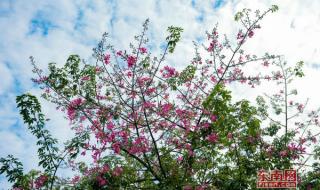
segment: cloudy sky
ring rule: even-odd
[[[97,43],[104,31],[111,35],[110,41],[120,49],[128,48],[128,44],[133,40],[133,36],[140,33],[143,21],[148,18],[151,20],[149,34],[152,49],[157,52],[165,41],[166,28],[171,25],[180,26],[185,29],[181,40],[174,55],[168,58],[168,63],[183,66],[189,63],[193,55],[193,41],[202,42],[205,36],[205,31],[212,29],[215,24],[219,22],[219,31],[233,36],[239,27],[233,20],[233,15],[243,8],[266,10],[273,4],[279,5],[280,10],[276,13],[268,16],[261,22],[262,27],[247,48],[257,54],[267,52],[284,55],[290,65],[302,59],[306,62],[306,77],[296,84],[303,97],[311,97],[311,106],[320,106],[320,91],[318,85],[320,78],[320,36],[320,1],[308,0],[212,0],[142,0],[27,0],[0,0],[0,132],[0,157],[12,154],[19,158],[23,163],[26,170],[36,167],[36,156],[35,138],[26,130],[26,126],[22,123],[15,104],[15,97],[28,91],[39,95],[39,91],[31,82],[32,73],[28,57],[32,54],[41,68],[45,69],[49,62],[55,62],[61,65],[70,54],[79,54],[83,59],[90,60],[92,49]],[[48,125],[54,136],[62,142],[72,135],[67,122],[62,119],[62,115],[56,112],[54,106],[43,101],[43,110],[51,120]],[[8,189],[8,184],[2,175],[0,181],[0,189]],[[235,92],[239,95],[245,94],[250,96],[247,90],[237,88]]]

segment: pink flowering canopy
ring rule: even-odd
[[[37,77],[32,80],[43,89],[42,97],[56,105],[58,110],[64,112],[76,136],[65,143],[65,148],[61,150],[57,148],[58,143],[45,128],[46,117],[41,113],[41,107],[36,97],[26,94],[17,97],[18,106],[25,122],[31,131],[37,138],[39,147],[38,154],[43,170],[24,174],[21,162],[12,156],[0,159],[2,166],[0,172],[5,173],[15,189],[52,189],[64,187],[74,189],[179,189],[242,189],[255,188],[258,169],[285,169],[294,168],[302,172],[311,154],[315,157],[314,168],[318,168],[317,161],[320,151],[316,146],[318,134],[314,134],[310,126],[319,127],[318,110],[307,114],[308,121],[304,122],[298,117],[305,113],[305,104],[293,98],[297,91],[290,86],[292,79],[303,76],[301,61],[293,69],[287,65],[280,56],[267,54],[260,56],[245,51],[246,42],[254,39],[256,33],[263,29],[259,23],[269,12],[274,12],[278,9],[275,5],[263,13],[256,11],[252,17],[251,10],[246,9],[236,14],[235,20],[241,23],[242,27],[235,36],[228,38],[220,34],[217,27],[207,34],[207,42],[203,43],[204,53],[199,53],[200,46],[196,45],[194,57],[182,71],[165,62],[167,55],[174,52],[175,48],[181,37],[182,28],[172,26],[168,28],[167,44],[159,58],[152,55],[147,43],[148,19],[143,25],[142,33],[135,38],[136,42],[130,45],[130,50],[120,50],[108,43],[108,35],[104,34],[93,55],[96,60],[94,64],[81,60],[78,55],[71,55],[63,67],[59,67],[54,63],[50,63],[47,74],[38,68],[32,58],[33,70]],[[230,92],[227,88],[229,84],[248,85],[253,88],[263,82],[276,83],[280,89],[279,93],[257,97],[257,106],[246,100],[234,102]],[[308,173],[301,173],[299,185],[303,188],[307,185],[319,186],[319,180],[315,183],[312,171]],[[59,168],[64,165],[75,171],[75,177],[65,179],[56,175]],[[253,64],[263,68],[264,72],[247,72],[247,64]],[[85,158],[87,162],[79,162],[80,158]],[[308,146],[314,148],[309,151]]]

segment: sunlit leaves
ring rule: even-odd
[[[296,65],[294,69],[294,72],[295,76],[302,77],[304,76],[304,74],[302,70],[302,69],[304,62],[303,61],[299,61]]]
[[[271,10],[273,12],[275,12],[279,10],[279,7],[276,5],[272,5]]]
[[[181,32],[182,34],[183,30],[181,27],[170,26],[167,30],[170,34],[166,39],[168,43],[168,48],[170,53],[173,53],[178,41],[179,41],[181,37]]]

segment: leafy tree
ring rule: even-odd
[[[277,10],[278,6],[273,6],[265,12],[255,11],[253,16],[251,9],[244,9],[235,15],[235,20],[243,24],[236,36],[231,38],[221,37],[216,26],[211,32],[207,32],[208,43],[203,45],[205,53],[199,54],[199,45],[195,45],[195,55],[190,64],[180,71],[173,67],[165,64],[166,56],[174,51],[183,31],[180,27],[169,26],[168,31],[167,44],[159,58],[154,56],[146,49],[148,40],[146,33],[148,26],[148,19],[143,25],[143,32],[135,38],[136,44],[130,44],[130,51],[118,50],[107,42],[108,34],[104,34],[102,40],[94,50],[95,64],[88,63],[76,55],[70,55],[64,66],[59,67],[54,63],[49,63],[47,75],[37,67],[32,57],[33,72],[38,76],[32,80],[44,90],[42,97],[56,105],[59,110],[63,111],[75,131],[75,137],[66,143],[63,150],[58,149],[57,142],[45,127],[45,117],[41,111],[41,107],[36,97],[29,94],[25,94],[17,97],[17,102],[21,115],[31,131],[37,138],[39,165],[43,170],[23,174],[22,163],[12,156],[0,160],[2,166],[0,172],[6,174],[10,182],[14,183],[13,187],[23,189],[199,189],[255,189],[258,169],[278,169],[299,168],[306,166],[308,153],[305,147],[316,142],[317,135],[307,128],[311,125],[319,126],[317,110],[308,114],[309,121],[303,122],[298,118],[305,110],[305,104],[291,101],[291,95],[297,94],[296,90],[289,91],[290,84],[294,78],[303,76],[301,61],[292,69],[283,61],[281,56],[267,54],[260,56],[245,52],[244,47],[247,41],[252,39],[261,27],[258,22],[267,14]],[[276,82],[281,89],[280,93],[257,97],[257,106],[247,100],[233,101],[228,85],[232,83],[247,84],[254,87],[263,81]],[[301,187],[319,187],[318,168],[305,173],[301,176]],[[245,71],[248,64],[261,63],[266,67],[270,65],[270,75],[257,73],[251,75]],[[72,179],[66,179],[56,176],[57,170],[63,165],[67,165],[78,172]],[[92,157],[85,162],[80,162],[77,158],[88,154]],[[314,159],[319,159],[319,152],[315,147]],[[290,122],[294,119],[297,121],[293,128]]]

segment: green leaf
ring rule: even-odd
[[[243,13],[241,12],[237,12],[235,15],[234,19],[236,20],[234,21],[238,21],[243,17]]]
[[[39,161],[39,166],[43,166],[44,169],[49,172],[55,167],[55,162],[58,157],[54,154],[58,152],[57,144],[57,140],[52,137],[48,130],[44,128],[46,120],[42,112],[40,103],[36,97],[28,93],[16,97],[17,106],[19,109],[25,123],[28,124],[28,128],[34,136],[38,139],[37,144],[39,146],[38,150],[38,154],[40,162]]]
[[[180,39],[181,38],[181,34],[183,31],[184,30],[180,27],[169,26],[167,30],[170,34],[166,39],[168,43],[168,48],[170,53],[173,53],[177,43]]]
[[[7,177],[9,182],[14,183],[17,185],[22,180],[23,176],[23,166],[21,162],[16,158],[15,158],[11,155],[9,155],[5,158],[0,158],[0,163],[1,165],[0,170],[0,174],[6,173],[6,177]]]
[[[275,12],[279,10],[279,7],[276,5],[272,5],[271,10],[271,12]]]
[[[196,67],[192,65],[188,65],[180,74],[178,80],[178,84],[180,85],[194,78],[196,70]]]

